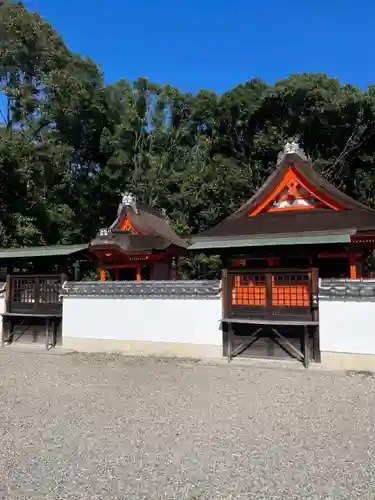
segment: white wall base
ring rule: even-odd
[[[329,370],[345,370],[366,371],[375,372],[375,355],[357,354],[350,353],[328,352],[321,352],[321,364],[319,365],[322,369]]]
[[[101,339],[73,338],[63,338],[63,347],[69,349],[79,352],[96,353],[119,353],[131,356],[148,356],[171,357],[200,359],[203,358],[222,358],[222,347],[215,345],[174,343],[166,342],[143,342],[127,340]]]

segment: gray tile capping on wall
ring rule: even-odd
[[[113,282],[109,281],[81,282],[67,282],[63,284],[62,297],[106,297],[111,298],[115,297],[120,298],[163,298],[170,299],[174,298],[179,299],[187,298],[214,299],[220,297],[220,281],[211,281],[124,281]]]
[[[321,279],[319,285],[319,300],[324,300],[355,301],[375,301],[375,279]]]

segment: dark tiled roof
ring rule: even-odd
[[[289,233],[303,233],[323,231],[335,231],[351,229],[356,230],[375,230],[375,211],[346,195],[332,185],[312,168],[311,163],[300,149],[297,147],[281,155],[277,167],[264,184],[250,199],[233,214],[213,228],[197,235],[193,240],[197,241],[201,238],[212,238],[238,236],[267,235]],[[302,177],[317,188],[320,193],[337,202],[340,206],[344,207],[344,211],[336,211],[328,209],[317,209],[296,211],[274,212],[249,217],[248,213],[259,205],[265,198],[271,194],[281,181],[290,164],[293,164]]]
[[[59,256],[66,256],[81,252],[88,249],[88,244],[77,244],[75,245],[53,245],[25,247],[9,248],[0,248],[0,259],[20,259],[40,257]]]
[[[188,242],[176,234],[170,225],[170,223],[165,214],[142,204],[137,203],[133,206],[127,205],[122,205],[119,210],[118,217],[110,227],[106,235],[97,235],[91,243],[90,247],[116,246],[126,253],[152,251],[163,251],[172,245],[184,249],[188,248]],[[120,225],[126,216],[130,223],[141,235],[133,234],[129,232],[120,230]]]
[[[375,301],[375,280],[369,279],[364,280],[362,279],[321,279],[319,286],[319,300],[354,301]]]
[[[202,299],[219,298],[220,290],[220,282],[215,280],[211,281],[205,281],[130,281],[122,282],[118,281],[74,282],[67,282],[63,285],[62,295],[72,297],[80,296],[87,297],[106,297],[145,298],[155,298],[178,299],[191,298]]]
[[[359,231],[375,230],[375,212],[366,210],[349,210],[341,211],[312,209],[303,211],[292,211],[268,213],[250,217],[243,217],[229,218],[208,231],[199,234],[196,239],[202,238],[215,237],[255,235],[267,235],[287,233],[304,233],[324,231],[337,231],[351,229]]]
[[[297,153],[290,153],[282,156],[274,172],[269,177],[261,188],[242,206],[232,215],[227,219],[232,219],[246,214],[257,206],[266,196],[270,195],[280,182],[287,170],[292,163],[305,179],[317,188],[323,195],[327,195],[342,205],[347,209],[359,209],[372,211],[371,209],[342,192],[330,183],[321,175],[314,170],[309,160]]]
[[[119,232],[110,232],[105,236],[98,235],[91,243],[90,247],[116,246],[123,251],[129,253],[133,252],[156,251],[162,251],[169,247],[171,243],[167,240],[158,236],[148,236],[132,235],[134,234],[118,231]]]
[[[130,207],[126,207],[126,214],[128,217],[131,224],[143,235],[160,237],[174,245],[181,248],[188,248],[188,242],[176,234],[170,225],[170,222],[164,214],[158,214],[155,210],[147,208],[142,205],[137,207],[137,211]]]

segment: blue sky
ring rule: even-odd
[[[168,83],[184,90],[196,91],[201,88],[222,92],[253,77],[261,77],[270,83],[291,73],[304,72],[324,72],[333,77],[339,77],[343,83],[351,83],[363,88],[375,82],[374,63],[375,29],[375,2],[368,0],[316,0],[312,1],[294,0],[148,0],[144,1],[114,0],[25,0],[26,7],[38,11],[60,33],[71,50],[92,58],[102,69],[109,83],[121,78],[134,79],[141,75],[162,84]]]

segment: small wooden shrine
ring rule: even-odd
[[[164,280],[177,279],[178,259],[186,253],[188,242],[176,234],[172,228],[166,214],[150,207],[137,202],[131,194],[125,193],[119,206],[117,218],[109,228],[101,229],[89,246],[89,253],[95,264],[100,270],[100,279],[104,280],[108,278],[114,280]]]
[[[190,250],[220,254],[223,264],[223,324],[229,326],[225,334],[224,346],[229,358],[243,351],[255,342],[260,356],[279,356],[283,352],[301,359],[307,365],[310,358],[320,361],[319,341],[318,278],[366,278],[365,259],[367,253],[375,247],[375,211],[346,195],[332,185],[313,169],[310,161],[295,141],[287,143],[279,158],[277,167],[264,184],[248,201],[233,214],[213,228],[196,236]],[[230,339],[233,328],[239,332],[246,324],[248,341],[240,344],[234,349]],[[296,326],[304,328],[302,337],[290,331]],[[268,341],[259,342],[264,333]],[[287,329],[286,333],[280,334],[281,328]],[[275,343],[279,344],[280,349],[275,349]]]

